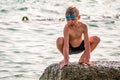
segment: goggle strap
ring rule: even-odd
[[[72,16],[66,16],[66,19],[71,19],[69,18],[74,19],[77,17],[74,15],[70,15]]]

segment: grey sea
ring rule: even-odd
[[[101,38],[101,42],[100,43],[97,47],[91,54],[91,61],[120,61],[120,0],[0,0],[0,80],[38,80],[40,76],[46,67],[53,63],[57,63],[62,60],[62,56],[56,47],[56,39],[61,36],[63,36],[63,30],[64,26],[66,23],[66,21],[64,17],[65,12],[69,5],[70,6],[76,6],[80,11],[81,18],[80,21],[84,23],[88,26],[89,32],[89,36],[93,36],[95,35]],[[74,55],[70,55],[70,62],[77,62],[79,59],[81,54],[78,54]],[[22,21],[22,16],[27,16],[29,20],[27,21]]]

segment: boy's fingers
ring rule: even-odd
[[[61,69],[66,65],[61,64],[60,66],[60,70]]]
[[[90,66],[94,65],[94,62],[93,61],[91,62],[85,63]]]
[[[61,63],[60,65],[60,69],[64,68],[66,66],[70,64]]]

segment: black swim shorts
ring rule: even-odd
[[[76,47],[72,47],[71,43],[69,46],[69,54],[76,54],[81,52],[85,50],[84,43],[84,39],[81,44],[79,45],[81,46]]]

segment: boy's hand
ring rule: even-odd
[[[89,59],[85,58],[84,59],[84,63],[88,65],[94,65],[94,62],[93,61],[89,61]]]
[[[69,65],[69,61],[62,60],[59,64],[60,64],[60,69],[61,69],[66,66]]]
[[[90,61],[90,56],[86,55],[88,54],[83,54],[78,63],[81,64],[94,65],[94,64],[95,63]]]
[[[87,62],[85,59],[83,60],[81,62],[81,60],[77,63],[80,64],[85,64],[90,65],[94,65],[94,62],[92,61]]]
[[[94,65],[94,62],[92,61],[88,61],[90,62],[85,61],[84,64],[88,64],[86,65],[90,66]]]

